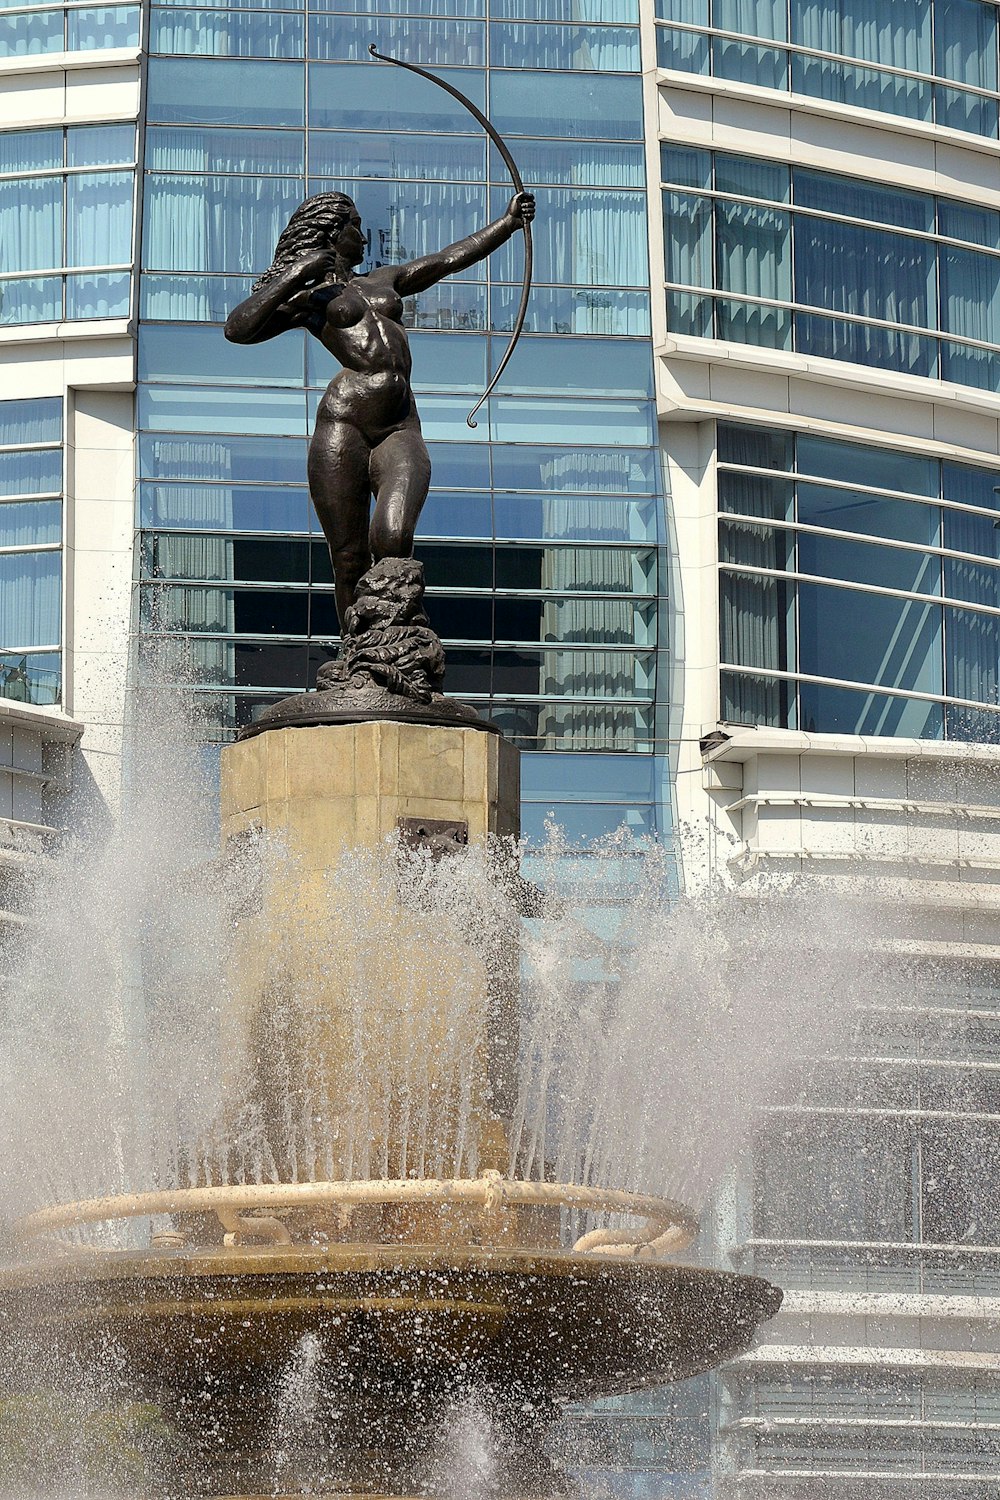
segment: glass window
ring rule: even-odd
[[[0,554],[0,648],[5,649],[59,645],[60,636],[61,553],[57,551]]]
[[[60,169],[63,164],[63,132],[58,129],[12,130],[0,131],[0,174],[19,174],[25,172]]]
[[[934,506],[911,502],[890,500],[873,494],[801,482],[798,487],[798,518],[801,523],[866,535],[935,546],[940,544],[940,511]]]
[[[62,489],[62,453],[60,449],[0,453],[0,495],[59,494]]]
[[[135,127],[131,124],[108,124],[97,126],[83,126],[69,127],[66,132],[66,157],[68,166],[75,167],[129,164],[134,163],[136,146]]]
[[[66,180],[66,224],[67,230],[66,265],[111,265],[130,262],[132,239],[132,198],[133,176],[131,172],[74,173]]]
[[[908,0],[904,6],[885,6],[874,0],[825,0],[821,5],[812,0],[790,0],[791,40],[801,46],[887,64],[905,71],[932,72],[931,0]]]
[[[151,127],[146,134],[146,170],[214,173],[273,174],[300,177],[304,175],[304,135],[288,130],[240,130],[221,127],[213,129],[190,127]]]
[[[185,479],[256,483],[265,473],[273,484],[301,484],[306,464],[306,443],[304,439],[279,438],[255,436],[158,436],[144,434],[140,438],[140,474],[155,480]]]
[[[485,62],[485,26],[479,21],[433,19],[413,19],[382,15],[377,22],[379,51],[404,58],[418,65],[436,69],[441,66],[464,67],[482,67]],[[310,56],[317,59],[348,60],[369,63],[368,45],[373,41],[372,23],[366,16],[343,15],[312,27],[310,39]]]
[[[144,231],[146,264],[154,269],[259,274],[270,264],[277,238],[303,196],[301,182],[275,177],[222,177],[149,173],[147,177]]]
[[[114,6],[68,9],[66,13],[68,50],[110,48],[137,48],[140,40],[140,10],[138,6]]]
[[[61,539],[61,503],[57,501],[39,501],[31,503],[5,503],[0,506],[0,548],[8,547],[35,546],[51,543],[58,543]]]
[[[0,57],[15,57],[36,55],[64,50],[64,12],[58,9],[49,11],[41,10],[16,14],[0,15]]]
[[[874,1119],[824,1120],[790,1121],[770,1128],[757,1158],[755,1226],[763,1236],[856,1240],[905,1241],[913,1238],[913,1155],[907,1123]]]
[[[0,282],[0,324],[27,323],[49,323],[63,316],[63,285],[57,276],[35,276],[15,281]]]
[[[147,101],[148,117],[152,122],[302,127],[304,123],[304,67],[286,62],[235,60],[151,58],[148,70]]]
[[[272,10],[265,12],[232,10],[188,9],[154,6],[151,11],[150,32],[150,51],[154,53],[208,55],[227,57],[293,58],[304,54],[304,17],[287,11]]]
[[[998,43],[996,6],[977,0],[934,0],[934,70],[938,75],[980,88],[997,91]],[[939,109],[939,123],[953,124],[950,118],[942,119]],[[956,128],[969,128],[960,124]]]
[[[0,272],[11,272],[58,268],[63,264],[62,231],[62,179],[58,176],[10,181],[0,181]]]
[[[149,324],[142,328],[139,343],[139,380],[161,383],[210,384],[301,387],[305,371],[304,334],[288,334],[253,347],[229,343],[218,328],[182,324],[166,325]]]
[[[0,654],[0,696],[9,700],[36,705],[53,705],[61,700],[61,658],[58,652]]]
[[[935,694],[943,693],[942,613],[939,606],[804,582],[798,586],[799,618],[799,670],[810,675]]]
[[[380,133],[312,132],[309,139],[309,167],[312,176],[371,177],[377,179],[410,178],[481,183],[485,175],[485,141],[469,137],[390,132]]]
[[[720,424],[718,430],[718,458],[720,463],[729,463],[790,472],[793,467],[793,434],[756,427],[746,427],[729,424]],[[801,435],[798,440],[800,446],[807,440]]]
[[[425,80],[396,69],[388,88],[383,64],[313,64],[309,70],[309,122],[312,127],[354,130],[399,130],[406,126],[414,130],[479,135],[478,127],[463,105],[429,86]],[[485,87],[483,73],[442,69],[439,74],[483,108]]]
[[[935,224],[935,200],[928,195],[895,189],[842,176],[799,168],[793,174],[794,201],[797,207],[806,207],[823,213],[843,215],[913,231],[932,232]]]
[[[7,400],[0,401],[0,446],[60,442],[62,435],[62,401],[58,398],[36,398]],[[5,462],[6,455],[0,462]]]
[[[641,146],[625,142],[532,140],[522,139],[518,145],[517,160],[525,180],[536,186],[542,184],[642,187],[645,181],[644,153]],[[495,149],[490,147],[490,181],[502,184],[509,181],[507,170]]]
[[[938,496],[938,464],[933,460],[868,446],[849,444],[799,433],[796,442],[797,467],[800,474],[840,481],[861,486],[867,486],[932,497]]]
[[[544,26],[521,22],[491,24],[491,66],[520,68],[528,58],[535,67],[574,71],[639,71],[639,33],[636,27],[589,27],[565,24]]]
[[[652,494],[656,491],[655,454],[649,449],[620,449],[613,453],[602,447],[553,448],[499,445],[491,450],[496,489]]]
[[[275,485],[257,488],[200,484],[163,484],[147,483],[140,487],[140,524],[150,528],[169,527],[242,531],[308,532],[313,524],[309,496],[304,487],[295,489]]]
[[[593,23],[620,23],[639,25],[638,0],[574,0],[573,21]],[[546,20],[562,22],[566,20],[566,0],[491,0],[490,13],[494,19],[510,18],[516,20]],[[436,7],[438,0],[430,0]],[[411,0],[406,0],[407,5],[411,6]]]
[[[756,37],[779,40],[787,39],[787,21],[785,0],[713,0],[713,24],[720,29]]]
[[[574,283],[590,287],[648,286],[648,258],[644,194],[625,190],[570,190],[554,188],[537,188],[538,215],[534,227],[535,273],[539,282]],[[518,235],[490,257],[491,274],[496,281],[520,282],[522,251]],[[492,214],[498,217],[506,207],[510,191],[493,189],[491,196]]]
[[[279,436],[305,435],[309,428],[305,393],[297,391],[245,389],[186,389],[178,387],[143,386],[139,392],[139,420],[144,429],[170,432],[179,430],[194,433],[254,433]]]
[[[941,560],[935,555],[838,539],[804,531],[797,538],[798,570],[804,573],[924,594],[941,594]]]
[[[652,396],[652,371],[648,344],[632,341],[580,340],[564,336],[559,338],[526,338],[520,342],[504,377],[504,388],[512,392],[555,393],[559,392],[602,395],[627,395]],[[502,345],[492,349],[492,367],[503,357]]]
[[[640,79],[580,75],[553,75],[522,70],[515,72],[497,72],[491,80],[491,118],[502,135],[546,135],[637,140],[642,138],[642,100]]]

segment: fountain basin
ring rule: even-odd
[[[195,1368],[204,1380],[265,1379],[290,1358],[302,1335],[314,1334],[348,1379],[362,1366],[368,1394],[376,1402],[400,1390],[425,1390],[429,1404],[460,1386],[523,1386],[560,1399],[619,1393],[695,1375],[748,1348],[760,1323],[778,1311],[782,1293],[762,1279],[658,1261],[498,1248],[355,1244],[315,1248],[267,1246],[223,1250],[114,1252],[84,1251],[19,1264],[0,1272],[0,1353],[9,1369],[32,1334],[96,1356],[113,1341],[148,1395],[189,1384]]]

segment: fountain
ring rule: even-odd
[[[162,1492],[398,1496],[451,1492],[440,1438],[471,1405],[505,1435],[482,1494],[549,1497],[579,1493],[545,1458],[544,1433],[565,1400],[633,1391],[702,1372],[746,1349],[782,1295],[764,1280],[674,1262],[698,1234],[695,1214],[672,1199],[554,1174],[544,1143],[527,1153],[517,1126],[520,1006],[517,914],[546,906],[517,870],[519,754],[487,721],[441,694],[444,655],[423,611],[423,571],[408,553],[430,475],[412,396],[400,297],[482,256],[529,223],[534,203],[521,192],[498,222],[432,258],[356,278],[362,236],[351,200],[328,193],[298,209],[279,243],[273,266],[227,324],[228,336],[251,342],[300,325],[321,336],[346,367],[324,397],[310,458],[310,485],[334,555],[344,651],[312,691],[273,707],[222,753],[221,862],[254,871],[231,915],[230,966],[216,1067],[224,1087],[212,1145],[179,1152],[168,1184],[57,1203],[20,1216],[0,1279],[0,1339],[9,1390],[32,1389],[40,1347],[56,1375],[114,1364],[113,1385],[159,1407],[181,1440],[180,1466]],[[507,918],[443,924],[432,893],[438,875],[475,859],[487,871]],[[369,859],[378,899],[358,911],[337,883],[343,864]],[[253,1120],[255,1166],[247,1168],[247,1120]],[[403,1066],[411,1083],[401,1090],[388,1076]],[[127,1226],[111,1244],[100,1226]],[[369,536],[369,489],[377,500]]]

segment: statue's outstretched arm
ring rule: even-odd
[[[395,272],[393,280],[398,293],[404,297],[427,289],[446,277],[485,258],[509,239],[519,229],[534,218],[535,201],[531,193],[514,194],[504,215],[487,226],[440,251],[400,266]]]
[[[233,342],[251,344],[265,341],[301,324],[305,314],[286,306],[296,294],[313,287],[322,280],[330,264],[330,251],[323,250],[310,252],[277,274],[237,306],[229,315],[224,330],[226,338]]]

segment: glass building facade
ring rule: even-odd
[[[50,704],[60,702],[62,621],[63,461],[62,402],[57,398],[0,400],[0,697],[27,703]]]
[[[521,288],[518,243],[408,303],[416,396],[433,463],[433,488],[418,529],[418,553],[426,564],[429,613],[449,652],[446,689],[481,707],[530,755],[526,785],[541,798],[531,826],[551,810],[573,837],[629,826],[640,834],[665,827],[657,684],[663,653],[663,532],[652,381],[643,122],[636,6],[600,0],[570,25],[557,5],[514,3],[427,7],[404,0],[381,13],[347,7],[232,10],[154,7],[150,19],[139,341],[140,512],[144,627],[184,632],[206,688],[221,708],[216,732],[223,739],[275,698],[310,685],[337,638],[329,558],[304,486],[305,446],[319,398],[336,367],[319,344],[297,334],[249,350],[225,345],[219,324],[266,266],[287,216],[305,195],[335,188],[355,197],[369,238],[365,269],[414,257],[457,239],[501,213],[512,191],[504,168],[469,113],[429,83],[367,59],[369,41],[433,68],[488,110],[538,197],[535,283],[524,340],[474,432],[463,419],[505,350]]]
[[[512,192],[503,166],[468,113],[430,83],[368,59],[368,43],[435,70],[489,112],[537,197],[535,281],[524,338],[474,431],[464,421],[506,348],[520,295],[520,241],[407,303],[417,400],[435,471],[416,546],[427,570],[429,614],[449,650],[447,688],[492,716],[523,750],[524,830],[537,843],[553,819],[575,841],[626,829],[671,840],[675,818],[699,831],[682,858],[689,879],[716,870],[699,835],[730,788],[723,858],[782,859],[757,836],[769,804],[788,817],[815,803],[814,845],[794,855],[836,865],[847,845],[820,839],[822,820],[884,812],[898,862],[928,872],[926,947],[905,1017],[863,1013],[853,1043],[805,1102],[765,1116],[755,1179],[727,1187],[720,1259],[770,1276],[790,1292],[780,1338],[720,1378],[571,1412],[560,1440],[565,1465],[584,1474],[588,1500],[986,1499],[997,1459],[1000,1341],[987,1331],[1000,1289],[997,957],[988,918],[1000,860],[991,756],[1000,723],[1000,245],[998,7],[983,0],[465,0],[287,0],[287,4],[17,5],[0,9],[0,697],[73,714],[86,727],[84,754],[120,709],[83,691],[100,648],[80,624],[106,597],[114,563],[123,632],[135,645],[167,633],[184,641],[216,747],[277,698],[308,687],[337,644],[330,561],[305,489],[305,446],[334,362],[300,333],[247,349],[225,343],[221,324],[269,263],[279,231],[307,193],[349,191],[365,222],[368,269],[436,250],[501,214]],[[713,765],[712,744],[740,738],[804,750],[793,771]],[[946,832],[928,854],[905,824],[919,807]],[[935,786],[910,760],[968,752]],[[829,762],[810,785],[806,754],[820,736]],[[845,744],[857,762],[838,779]]]

